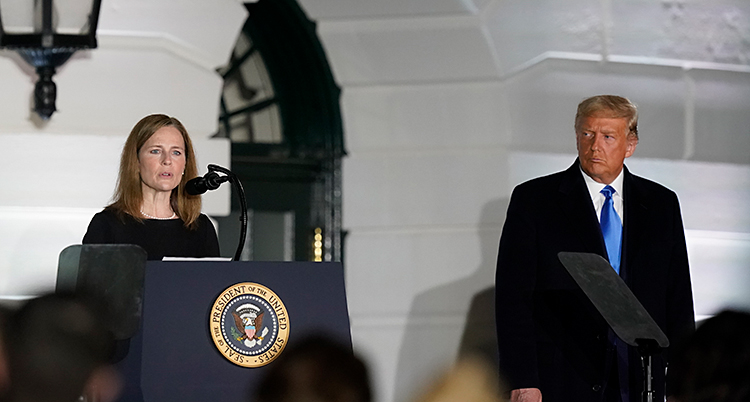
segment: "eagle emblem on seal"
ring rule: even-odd
[[[259,307],[249,303],[238,306],[232,313],[236,327],[231,329],[232,334],[237,341],[242,341],[246,347],[253,347],[257,344],[260,344],[263,339],[268,332],[268,328],[263,328],[262,325],[264,314]]]

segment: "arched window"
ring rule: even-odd
[[[225,79],[221,104],[220,131],[215,135],[232,140],[232,170],[243,180],[251,216],[248,240],[242,259],[255,260],[304,260],[341,261],[342,243],[341,214],[341,158],[345,155],[342,123],[339,103],[340,89],[335,82],[324,51],[317,36],[314,23],[308,19],[295,0],[261,0],[255,3],[245,3],[250,14],[240,34],[229,64],[219,71]],[[239,207],[234,204],[232,216],[220,219],[222,249],[236,247],[236,232]]]

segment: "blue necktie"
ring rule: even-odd
[[[611,186],[607,185],[601,192],[606,197],[601,211],[600,224],[610,264],[619,275],[620,271],[622,236],[622,225],[621,220],[614,207],[612,195],[616,192]],[[627,349],[627,345],[612,334],[611,341],[616,350],[617,362],[621,401],[625,402],[629,402],[629,385]]]
[[[622,224],[620,218],[615,210],[612,195],[616,191],[609,185],[600,191],[605,197],[605,201],[602,207],[600,219],[600,224],[608,256],[611,265],[619,275],[620,269],[622,234]]]

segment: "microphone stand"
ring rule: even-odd
[[[656,340],[650,339],[638,338],[636,341],[638,345],[637,349],[641,357],[642,366],[644,377],[643,391],[641,398],[641,402],[656,402],[655,391],[653,387],[652,361],[652,357],[660,352],[662,348],[661,348]]]
[[[234,185],[240,201],[241,209],[241,214],[239,219],[241,223],[241,226],[239,243],[234,256],[233,261],[239,261],[246,239],[248,223],[248,217],[246,199],[244,189],[241,182],[237,176],[228,169],[217,165],[209,164],[207,169],[212,172],[217,171],[226,174],[230,182]]]

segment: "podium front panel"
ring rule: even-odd
[[[219,296],[228,288],[239,283],[250,282],[257,283],[273,291],[285,305],[288,315],[289,329],[287,345],[293,345],[307,335],[322,335],[351,346],[351,338],[342,267],[341,263],[275,262],[219,262],[185,261],[164,262],[150,261],[146,267],[143,320],[140,333],[132,340],[130,353],[120,365],[125,368],[127,380],[134,381],[133,376],[139,377],[143,400],[150,402],[227,400],[247,400],[264,373],[275,361],[261,367],[247,368],[232,363],[219,352],[212,339],[209,324],[212,307]],[[133,366],[140,366],[140,373],[134,373]]]

